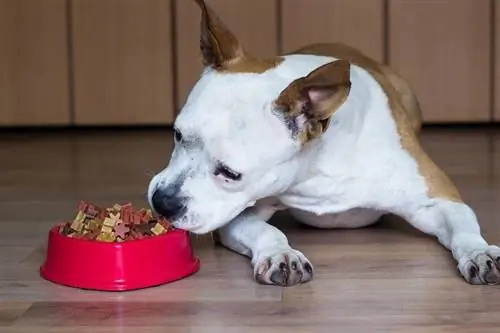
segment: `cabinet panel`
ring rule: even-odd
[[[98,125],[130,124],[134,125],[147,124],[168,124],[172,122],[173,116],[172,94],[173,86],[170,0],[72,0],[75,87],[76,123]]]
[[[226,25],[238,38],[248,52],[258,56],[272,56],[277,54],[277,6],[275,0],[207,0],[206,2]],[[176,0],[176,34],[177,50],[176,48],[178,75],[177,83],[178,101],[178,108],[181,108],[192,87],[196,82],[203,68],[201,63],[199,46],[200,20],[200,10],[194,1]]]
[[[500,121],[500,0],[494,0],[495,10],[495,16],[494,25],[495,33],[494,31],[495,41],[494,39],[495,54],[494,65],[495,63],[494,74],[494,121]]]
[[[305,0],[284,0],[282,8],[282,36],[284,52],[290,52],[307,44],[322,42],[341,42],[357,48],[363,52],[379,61],[383,61],[384,41],[383,31],[384,23],[384,7],[383,0]]]
[[[64,0],[46,0],[42,1],[22,0],[0,0],[0,125],[60,125],[68,124],[70,117],[69,110],[68,69],[66,9]]]
[[[389,32],[390,64],[408,80],[415,90],[421,103],[425,122],[449,122],[488,121],[490,117],[490,41],[490,0],[449,0],[429,1],[389,0]]]

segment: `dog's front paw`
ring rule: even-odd
[[[489,246],[482,250],[473,251],[473,252],[459,261],[458,267],[461,274],[469,283],[477,285],[482,284],[495,285],[500,284],[500,248],[497,246]]]
[[[309,260],[300,252],[291,248],[290,250],[280,252],[267,255],[263,255],[259,257],[254,266],[254,276],[256,281],[262,284],[274,285],[287,287],[310,281],[313,277],[314,272],[313,267]]]

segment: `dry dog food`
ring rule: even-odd
[[[165,219],[154,216],[150,209],[145,209],[135,210],[130,202],[122,205],[116,204],[109,208],[101,208],[87,202],[81,201],[78,206],[78,210],[77,214],[73,220],[66,223],[60,228],[60,233],[68,237],[108,242],[121,242],[131,240],[141,239],[157,235],[163,234],[173,229],[173,226]]]

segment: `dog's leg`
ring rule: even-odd
[[[463,277],[469,282],[473,284],[496,284],[500,283],[500,247],[489,245],[481,235],[479,224],[475,214],[471,208],[466,204],[460,201],[455,201],[444,199],[434,198],[426,205],[409,205],[404,208],[404,217],[415,227],[424,232],[435,236],[441,244],[451,251],[458,264],[458,268]]]
[[[264,284],[270,284],[282,286],[289,286],[310,281],[313,276],[313,267],[309,260],[299,251],[291,248],[285,235],[275,227],[266,222],[277,211],[271,206],[266,206],[268,205],[249,209],[241,214],[227,225],[218,230],[220,240],[223,245],[236,252],[251,258],[251,262],[254,270],[254,277],[257,282]]]
[[[437,238],[441,244],[451,251],[458,264],[458,268],[463,277],[471,284],[500,284],[500,248],[496,246],[490,246],[482,236],[479,224],[475,213],[461,198],[456,187],[443,171],[434,163],[421,148],[412,154],[419,165],[417,170],[400,165],[400,171],[409,182],[400,184],[400,188],[391,188],[387,195],[381,195],[377,197],[385,200],[379,202],[382,209],[401,216],[418,229]],[[425,182],[426,194],[422,195],[422,188],[418,184],[423,178]],[[394,185],[401,182],[393,182]],[[393,193],[399,193],[395,197]]]

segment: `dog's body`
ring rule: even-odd
[[[176,146],[169,166],[152,179],[149,190],[150,205],[158,212],[173,219],[178,227],[197,233],[206,233],[217,229],[222,243],[227,247],[251,258],[256,280],[262,283],[288,286],[309,281],[313,275],[312,265],[302,253],[290,247],[284,234],[266,222],[278,210],[289,209],[293,216],[304,223],[321,228],[354,228],[369,225],[388,213],[399,215],[421,231],[434,236],[452,253],[464,278],[474,284],[495,284],[500,282],[500,248],[488,245],[481,235],[475,214],[461,199],[453,184],[425,153],[417,139],[422,117],[416,97],[406,82],[389,68],[370,59],[350,47],[340,44],[319,44],[306,47],[280,58],[259,60],[248,56],[234,37],[202,1],[198,1],[203,13],[201,41],[202,51],[207,68],[190,95],[176,122]]]

